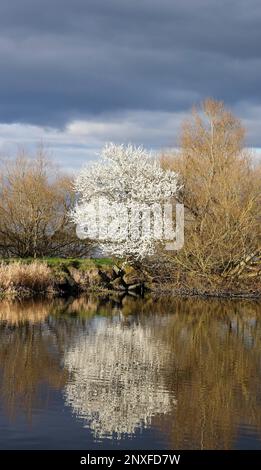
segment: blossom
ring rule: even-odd
[[[159,242],[159,237],[156,237],[150,225],[144,223],[148,211],[155,214],[155,207],[163,207],[164,203],[173,199],[178,192],[177,174],[169,170],[163,170],[156,159],[153,159],[151,154],[142,147],[136,147],[132,145],[116,145],[111,143],[106,145],[102,151],[100,161],[87,166],[80,172],[75,181],[75,190],[79,196],[78,201],[72,213],[72,218],[84,234],[84,226],[86,230],[86,235],[92,239],[99,239],[100,248],[105,249],[107,253],[121,257],[130,257],[141,259],[155,253],[156,247]]]

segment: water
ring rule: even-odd
[[[154,299],[150,297],[142,300],[130,297],[104,299],[91,296],[79,299],[14,302],[1,301],[0,306],[0,449],[203,449],[261,449],[261,304],[253,301],[235,301],[165,298]]]

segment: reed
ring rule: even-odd
[[[0,263],[0,289],[5,293],[16,293],[22,290],[26,290],[41,293],[47,292],[53,288],[54,282],[52,271],[50,267],[44,262],[33,261],[31,264],[25,264],[19,261],[9,264]]]

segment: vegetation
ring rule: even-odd
[[[49,296],[56,295],[67,295],[79,293],[88,290],[104,289],[113,287],[109,283],[112,272],[113,260],[109,259],[80,259],[70,258],[66,259],[58,258],[53,258],[38,260],[33,258],[21,259],[11,259],[0,262],[0,295],[3,297],[30,297],[35,295],[48,294]]]
[[[4,297],[28,297],[40,294],[67,296],[73,294],[77,294],[88,291],[102,292],[107,291],[117,291],[123,293],[141,294],[151,288],[152,278],[139,270],[118,260],[116,265],[115,260],[109,259],[72,259],[52,258],[45,260],[37,260],[31,258],[24,260],[18,260],[10,259],[0,264],[0,294]]]
[[[0,264],[0,289],[6,294],[16,295],[26,291],[43,293],[49,291],[53,286],[53,282],[54,282],[51,269],[47,265],[46,263],[40,263],[36,261],[29,264],[25,264],[20,262],[15,262],[8,264]]]
[[[5,257],[18,257],[67,256],[86,256],[91,249],[87,241],[80,241],[76,235],[74,224],[70,221],[69,212],[75,202],[75,196],[72,188],[71,179],[58,171],[47,158],[41,147],[32,159],[22,151],[15,159],[10,161],[3,161],[0,170],[0,254]]]
[[[64,258],[58,257],[42,257],[37,259],[36,261],[46,263],[50,267],[58,267],[62,266],[67,267],[73,267],[77,268],[86,269],[93,267],[111,266],[115,263],[115,259],[109,258],[78,258],[68,257]],[[16,262],[20,262],[24,264],[30,264],[35,261],[35,258],[29,257],[27,258],[2,258],[2,263],[7,264],[15,263]]]
[[[191,118],[184,123],[180,138],[180,150],[161,155],[162,168],[172,169],[178,173],[183,187],[177,198],[185,205],[186,212],[185,223],[185,244],[182,250],[169,256],[169,274],[183,285],[211,287],[238,283],[243,285],[247,280],[254,284],[259,284],[261,270],[260,259],[261,251],[260,222],[261,186],[261,165],[254,165],[251,155],[244,148],[244,129],[239,120],[226,110],[223,104],[209,99],[204,102],[199,110],[194,109]]]
[[[73,280],[85,288],[99,284],[97,269],[114,265],[114,260],[107,258],[96,260],[88,259],[95,245],[99,245],[111,255],[132,263],[139,270],[144,281],[144,272],[148,273],[151,287],[151,276],[158,287],[188,293],[245,293],[260,294],[261,254],[260,212],[261,202],[261,165],[255,164],[250,152],[245,149],[245,131],[240,121],[227,110],[223,103],[208,99],[184,122],[180,136],[178,149],[163,153],[158,162],[150,160],[148,152],[140,147],[111,145],[105,146],[102,154],[103,162],[95,164],[82,170],[74,182],[52,165],[40,147],[33,160],[22,151],[14,161],[2,162],[0,170],[0,253],[4,261],[0,269],[0,291],[4,292],[26,288],[32,291],[45,291],[58,283],[75,268],[80,274]],[[159,205],[168,198],[185,206],[185,245],[177,251],[166,251],[160,236],[156,239],[141,231],[144,225],[140,215],[130,225],[125,217],[135,204]],[[101,197],[105,198],[110,205],[114,219],[114,203],[126,210],[113,223],[104,212],[100,213],[105,229],[105,238],[103,242],[92,234],[94,218],[88,202]],[[86,225],[86,213],[88,238],[77,236],[75,224]],[[118,237],[119,223],[123,229],[127,227],[127,238]],[[115,289],[122,287],[117,280],[114,284]],[[110,228],[116,237],[111,238]],[[37,259],[38,264],[31,263]]]
[[[163,170],[157,160],[151,158],[151,154],[141,147],[107,144],[102,151],[100,161],[84,168],[77,177],[75,181],[75,189],[78,195],[78,201],[73,211],[72,216],[82,237],[87,236],[98,241],[100,247],[111,255],[127,259],[131,262],[143,260],[154,254],[161,235],[155,236],[156,229],[162,229],[162,204],[166,201],[175,196],[178,190],[176,173],[170,170]],[[150,212],[154,213],[154,231],[150,227]],[[155,215],[159,213],[159,224],[157,224],[158,219]]]

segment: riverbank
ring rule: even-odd
[[[232,288],[230,289],[222,289],[218,288],[214,289],[202,289],[178,287],[174,285],[164,285],[160,287],[154,287],[153,292],[158,295],[170,295],[180,297],[192,297],[209,298],[232,299],[251,299],[256,300],[261,299],[261,291],[260,287],[255,289],[249,288],[249,290]]]
[[[162,282],[155,274],[137,270],[118,261],[106,258],[102,259],[76,259],[49,258],[39,260],[29,259],[19,260],[15,259],[3,260],[0,265],[0,298],[25,298],[43,295],[50,297],[62,297],[70,295],[76,296],[82,293],[94,292],[101,293],[112,292],[142,296],[145,292],[150,291],[156,294],[182,296],[216,297],[225,298],[261,298],[261,289],[260,278],[249,280],[235,278],[229,281],[217,277],[206,280],[190,278],[177,279],[172,282]]]
[[[121,262],[116,262],[110,259],[69,259],[49,258],[51,259],[35,260],[31,259],[19,260],[4,260],[0,265],[0,297],[16,297],[21,298],[28,297],[32,297],[36,295],[61,296],[76,295],[86,292],[102,292],[106,291],[131,292],[139,295],[143,295],[144,291],[152,289],[152,278],[148,275],[138,272],[132,266],[127,266],[123,267]]]

